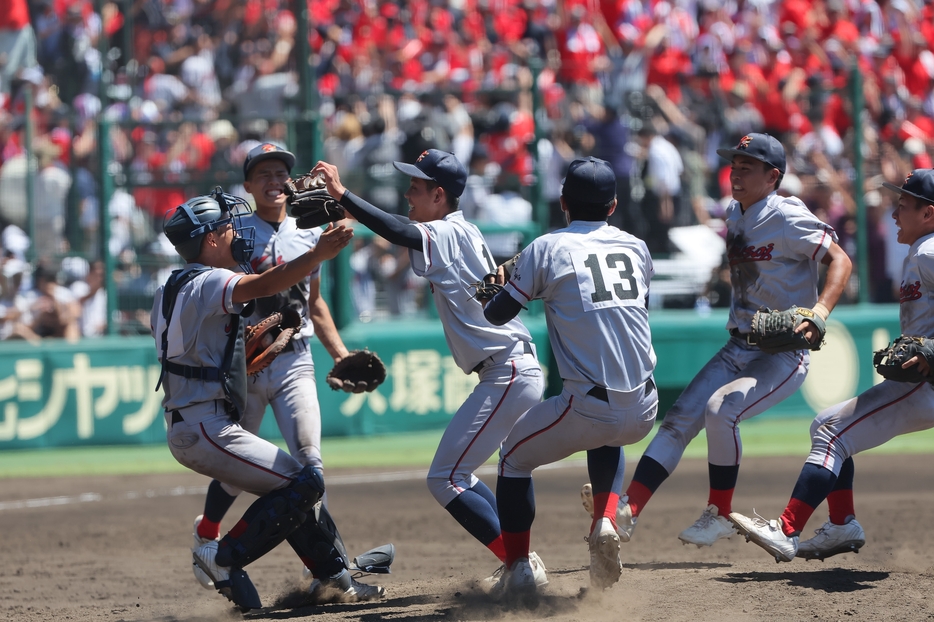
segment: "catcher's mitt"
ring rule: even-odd
[[[253,375],[257,374],[267,367],[281,352],[292,338],[295,332],[302,324],[302,317],[296,310],[289,307],[285,307],[279,311],[273,313],[246,329],[244,346],[247,363],[247,375]]]
[[[873,358],[873,364],[879,374],[889,380],[912,383],[931,382],[933,378],[923,375],[917,364],[907,368],[901,367],[904,363],[916,356],[920,356],[924,358],[930,368],[934,370],[934,341],[921,337],[912,337],[903,335],[894,340],[887,348],[875,351]]]
[[[824,320],[810,309],[794,306],[784,311],[773,311],[766,308],[756,312],[752,320],[750,343],[757,345],[761,350],[772,354],[806,349],[811,350],[819,350],[822,345],[826,329]],[[795,329],[804,321],[811,321],[815,326],[819,334],[819,338],[816,343],[809,342],[805,336],[805,331],[796,333]]]
[[[293,180],[289,180],[285,185],[286,202],[291,215],[296,218],[298,229],[309,229],[346,218],[345,209],[333,199],[326,189],[320,177],[309,174],[304,174]]]
[[[349,393],[359,393],[373,391],[386,379],[386,367],[376,353],[366,350],[354,350],[336,364],[327,375],[326,380],[329,386],[334,390],[342,390]]]

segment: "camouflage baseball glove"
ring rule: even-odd
[[[349,393],[359,393],[373,391],[386,379],[386,368],[382,361],[374,352],[365,349],[351,351],[348,355],[335,364],[326,377],[327,384],[334,390],[342,390]]]
[[[333,199],[324,186],[324,182],[318,176],[314,176],[309,173],[288,181],[285,185],[286,202],[290,216],[296,217],[298,229],[309,229],[341,220],[346,217],[345,209]]]
[[[901,366],[915,356],[921,356],[926,360],[929,367],[934,369],[934,343],[931,339],[920,337],[912,337],[903,335],[894,340],[888,347],[874,352],[873,364],[879,374],[889,380],[912,383],[931,382],[933,378],[923,375],[917,364],[907,368]]]
[[[749,341],[758,346],[762,351],[774,354],[782,352],[807,349],[812,350],[819,350],[822,345],[826,329],[824,320],[810,309],[794,306],[784,311],[775,311],[765,308],[756,312],[752,320],[751,333],[755,337]],[[795,330],[803,321],[812,321],[819,333],[819,338],[816,343],[809,342],[805,337],[805,330],[796,334]]]
[[[253,375],[257,374],[270,365],[286,346],[302,323],[301,315],[295,310],[289,307],[285,307],[279,311],[273,313],[253,325],[246,328],[244,346],[247,363],[247,375]]]

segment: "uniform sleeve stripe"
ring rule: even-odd
[[[417,227],[425,232],[424,238],[427,239],[426,245],[423,249],[425,258],[425,271],[427,272],[432,263],[432,256],[431,252],[432,240],[427,227],[422,223],[415,223]]]
[[[230,276],[224,286],[223,293],[222,302],[222,306],[225,313],[232,313],[227,307],[228,293],[228,288],[230,284],[233,279],[240,275],[235,274]],[[229,295],[232,299],[232,290]]]
[[[509,283],[514,289],[528,300],[531,301],[531,299],[530,295],[525,292],[520,288],[516,285],[514,281],[510,280]]]
[[[817,246],[813,254],[812,255],[812,260],[815,260],[818,253],[823,247],[823,241],[826,239],[827,235],[827,230],[825,227],[824,230],[823,236],[820,242]]]

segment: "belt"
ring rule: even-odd
[[[595,386],[587,392],[587,395],[608,403],[608,397],[607,388],[600,386]]]
[[[587,392],[587,395],[608,403],[609,404],[607,388],[600,386],[595,386]],[[648,394],[656,389],[653,378],[649,378],[645,384],[645,393]]]
[[[487,365],[495,362],[494,357],[501,353],[497,353],[497,355],[492,355],[483,360],[472,369],[472,373],[478,373]],[[534,354],[531,343],[526,341],[522,341],[522,353],[530,355]],[[510,352],[511,355],[516,352],[518,345],[517,343]],[[506,358],[503,362],[510,359]]]
[[[743,340],[749,345],[757,345],[756,335],[753,333],[744,333],[740,332],[738,328],[734,328],[729,330],[729,334],[733,337],[738,337]]]

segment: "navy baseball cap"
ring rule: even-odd
[[[271,143],[262,143],[249,151],[244,161],[243,167],[244,179],[248,179],[249,171],[256,165],[263,161],[271,159],[278,159],[284,162],[290,173],[296,161],[294,154]]]
[[[926,202],[928,204],[934,204],[934,169],[916,169],[908,174],[903,185],[899,187],[887,182],[883,182],[883,186],[900,194],[907,194]]]
[[[467,172],[464,166],[453,154],[435,149],[428,149],[420,154],[413,165],[397,161],[393,162],[395,168],[408,176],[435,182],[453,197],[460,197],[466,187]]]
[[[608,203],[616,197],[617,191],[616,175],[607,161],[593,157],[577,158],[569,165],[567,173],[563,183],[562,196],[571,197],[581,202],[604,204]]]
[[[717,154],[727,160],[732,162],[733,157],[737,155],[745,155],[761,161],[779,170],[783,175],[786,171],[786,160],[784,148],[776,138],[768,134],[750,133],[743,137],[735,147],[731,149],[725,148],[717,149]]]

